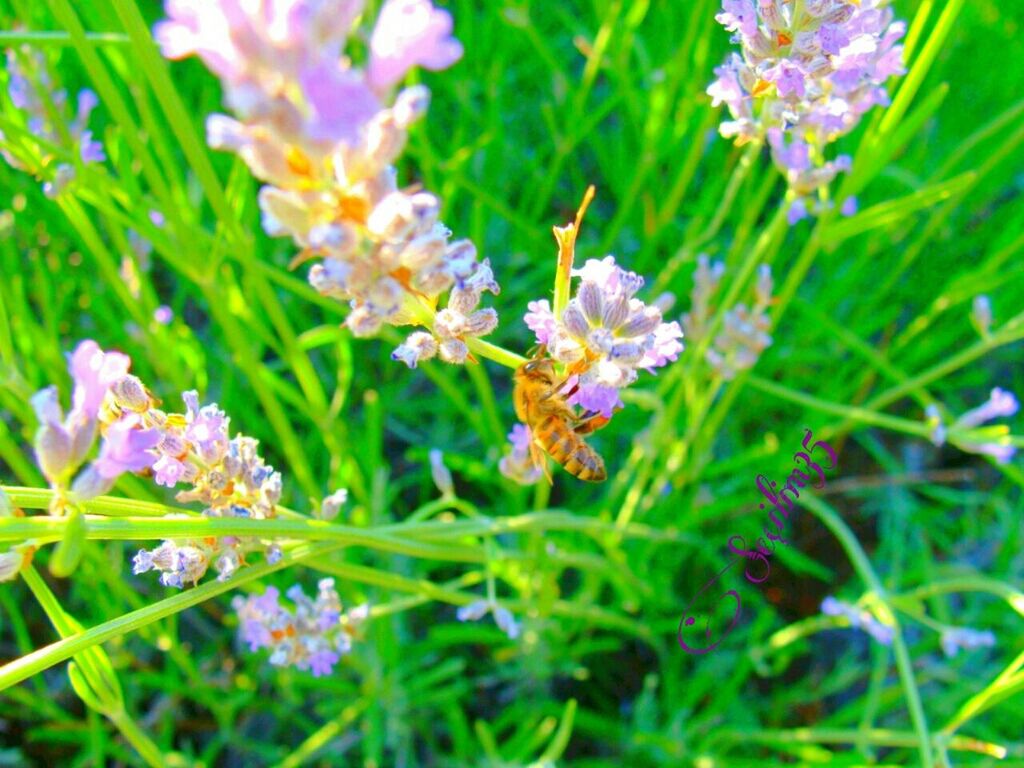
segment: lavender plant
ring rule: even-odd
[[[731,765],[800,762],[949,766],[1020,757],[1015,705],[1021,694],[1018,406],[1022,300],[1019,190],[1012,161],[1023,142],[1011,10],[962,2],[782,0],[488,6],[425,0],[175,0],[163,4],[0,1],[0,43],[9,50],[0,84],[0,266],[0,730],[0,762],[110,765]],[[800,425],[835,447],[841,469],[825,488],[805,487],[763,588],[745,593],[742,620],[710,657],[685,653],[675,644],[684,595],[728,606],[731,573],[697,596],[734,530],[755,530],[754,477],[784,477]],[[583,484],[543,462],[581,447],[603,459],[600,485]],[[528,364],[559,422],[512,419]],[[591,182],[601,192],[555,233],[557,252],[545,235]],[[715,125],[732,143],[707,140]]]
[[[828,159],[826,147],[854,129],[867,111],[890,103],[885,84],[893,76],[905,73],[901,40],[907,28],[903,22],[895,21],[888,0],[810,0],[801,3],[784,0],[725,0],[716,20],[732,33],[742,52],[732,52],[715,72],[717,78],[707,90],[715,105],[726,104],[732,119],[721,124],[719,132],[739,145],[749,142],[768,142],[775,164],[785,173],[790,190],[789,223],[793,224],[831,203],[827,188],[839,172],[850,170],[851,156],[841,155]],[[856,199],[851,197],[841,201],[843,214],[852,215],[856,210]]]

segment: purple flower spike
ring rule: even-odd
[[[904,73],[902,39],[906,28],[902,22],[895,22],[888,0],[809,0],[805,3],[777,0],[722,0],[722,10],[716,17],[742,49],[741,53],[731,52],[722,66],[715,69],[716,80],[706,89],[715,106],[726,104],[731,118],[720,124],[720,134],[739,143],[770,141],[774,159],[801,205],[789,209],[790,225],[826,206],[810,206],[820,188],[828,186],[838,173],[850,170],[847,162],[827,160],[826,146],[855,128],[866,111],[890,103],[885,84],[890,76]]]
[[[410,68],[418,65],[431,70],[440,70],[449,67],[461,58],[463,51],[462,45],[451,36],[452,18],[448,12],[435,8],[429,0],[386,0],[378,18],[370,43],[371,53],[369,72],[369,84],[377,91],[385,91],[403,78]]]
[[[996,418],[1012,416],[1018,412],[1019,404],[1013,393],[997,387],[991,391],[989,401],[980,406],[965,413],[957,420],[955,426],[962,428],[971,428]]]
[[[528,328],[533,331],[539,344],[548,344],[556,329],[556,322],[549,303],[547,299],[528,302],[529,312],[523,317]]]
[[[342,606],[332,578],[319,581],[315,599],[310,599],[297,584],[288,589],[287,595],[292,604],[290,608],[281,604],[279,590],[269,586],[262,596],[236,597],[232,604],[239,617],[240,638],[252,652],[264,648],[270,650],[269,662],[276,666],[292,666],[299,670],[308,671],[315,677],[330,674],[343,655],[351,651],[351,639],[367,617],[358,609],[351,610],[342,621]]]
[[[105,353],[93,340],[85,340],[79,344],[71,355],[70,368],[75,384],[73,399],[73,409],[88,419],[94,419],[107,392],[113,383],[127,374],[131,360],[125,355],[114,352]]]
[[[101,476],[108,479],[113,479],[126,472],[137,472],[152,466],[157,456],[152,451],[160,441],[161,435],[158,429],[140,429],[141,419],[137,414],[129,414],[109,426],[95,466]]]

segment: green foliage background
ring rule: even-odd
[[[615,253],[623,265],[648,277],[648,298],[669,290],[685,312],[697,253],[726,261],[723,293],[747,300],[754,266],[771,262],[776,279],[774,342],[750,374],[717,383],[691,343],[678,363],[630,392],[626,410],[592,440],[609,465],[609,482],[588,487],[558,473],[553,488],[518,489],[495,470],[512,420],[511,371],[489,362],[455,369],[433,361],[412,372],[388,359],[400,335],[357,341],[337,326],[344,314],[286,269],[294,249],[259,229],[255,183],[239,160],[204,148],[203,119],[221,106],[217,82],[195,61],[166,64],[147,40],[158,3],[0,0],[4,42],[39,45],[70,92],[89,85],[101,94],[95,118],[111,162],[84,170],[69,195],[48,201],[32,177],[0,164],[0,476],[7,485],[44,487],[31,457],[31,393],[53,381],[67,391],[64,353],[83,337],[131,354],[135,372],[169,403],[191,386],[219,404],[286,477],[285,504],[303,513],[337,486],[352,490],[346,522],[380,536],[382,526],[449,517],[480,522],[477,533],[447,540],[474,553],[475,563],[350,546],[237,582],[241,591],[335,576],[347,605],[370,600],[376,618],[334,676],[319,679],[274,667],[237,645],[228,596],[170,591],[130,572],[130,555],[147,541],[90,540],[78,569],[64,580],[47,572],[48,547],[36,556],[38,583],[0,585],[0,658],[11,661],[79,629],[53,619],[65,611],[87,629],[150,605],[168,606],[168,615],[117,630],[77,665],[115,670],[124,700],[85,697],[60,662],[14,686],[11,665],[0,670],[0,765],[224,765],[497,766],[1024,765],[1024,607],[1020,461],[1003,466],[929,442],[922,409],[937,400],[955,415],[983,401],[995,385],[1023,394],[1022,345],[1024,7],[992,0],[894,0],[897,15],[911,22],[911,74],[891,87],[896,100],[839,145],[854,154],[860,215],[780,227],[783,181],[765,156],[746,155],[715,134],[720,117],[703,92],[729,45],[712,0],[451,2],[466,58],[449,71],[423,77],[435,95],[428,117],[413,133],[401,177],[438,193],[454,236],[473,239],[502,282],[496,343],[525,353],[532,339],[520,319],[528,301],[548,295],[555,269],[551,226],[569,221],[587,184],[597,184],[598,198],[583,226],[578,259]],[[786,475],[806,427],[839,449],[839,464],[822,493],[806,495],[763,590],[741,581],[744,621],[714,654],[689,656],[675,644],[680,611],[725,561],[728,536],[756,537],[764,522],[753,478]],[[853,602],[866,594],[899,622],[891,650],[817,613],[826,594]],[[482,594],[488,568],[525,632],[513,643],[488,622],[458,623],[454,608]],[[997,646],[945,659],[930,621],[993,631]],[[152,268],[123,279],[129,228],[154,241]],[[426,455],[442,448],[459,497],[438,502]],[[992,334],[980,337],[969,321],[971,300],[989,294],[997,317]],[[32,146],[6,97],[0,117],[6,147]],[[148,503],[174,503],[139,479],[124,479],[114,494]],[[177,315],[168,328],[151,320],[163,302]],[[151,208],[168,216],[165,232],[147,223]],[[57,602],[45,613],[38,600],[47,584]],[[419,543],[415,530],[398,526],[394,535]],[[162,514],[162,507],[139,505],[133,515]]]

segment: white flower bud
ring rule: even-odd
[[[10,581],[16,578],[24,566],[26,561],[26,555],[19,551],[13,549],[0,554],[0,582]]]
[[[455,495],[453,483],[453,479],[451,473],[445,465],[443,459],[443,453],[438,449],[432,449],[429,453],[429,459],[431,467],[431,473],[433,481],[443,496],[450,497]]]
[[[653,332],[662,321],[661,313],[655,307],[645,307],[642,311],[633,313],[619,329],[619,334],[623,337],[631,338],[636,337],[645,336]]]
[[[343,488],[337,490],[322,500],[319,517],[327,521],[335,519],[338,515],[342,507],[347,503],[348,497],[348,490]]]
[[[85,501],[107,493],[113,486],[115,480],[102,477],[91,463],[85,470],[78,475],[72,484],[71,491],[79,500]]]
[[[71,437],[60,424],[47,424],[40,427],[36,434],[34,445],[37,462],[46,478],[52,482],[56,482],[69,467],[72,451],[72,444]]]
[[[423,117],[428,109],[430,101],[430,90],[424,85],[415,85],[404,89],[398,94],[391,110],[397,126],[402,129],[407,129],[410,125]]]
[[[438,343],[431,334],[424,332],[415,332],[409,336],[405,342],[393,351],[391,356],[392,360],[404,362],[409,368],[416,368],[418,363],[422,360],[426,360],[435,357],[438,351]]]
[[[416,222],[415,210],[412,201],[409,196],[399,191],[388,195],[376,205],[368,217],[366,225],[369,232],[376,237],[386,242],[395,243],[403,242],[412,235]]]
[[[629,315],[629,301],[626,295],[620,294],[607,303],[604,308],[603,321],[604,327],[610,330],[614,330],[620,327]]]
[[[499,320],[497,312],[494,308],[485,308],[475,312],[470,316],[465,324],[465,333],[470,336],[478,337],[490,334],[495,330],[498,324]]]
[[[467,358],[469,352],[468,347],[463,341],[454,338],[443,341],[439,348],[439,356],[443,361],[454,364],[463,364]]]

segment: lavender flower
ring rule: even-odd
[[[88,123],[91,114],[98,103],[97,95],[87,88],[78,92],[74,113],[68,109],[68,93],[55,87],[46,57],[38,50],[24,46],[18,50],[8,49],[7,57],[9,79],[8,93],[14,106],[26,114],[28,132],[53,145],[61,147],[70,155],[77,155],[81,164],[102,163],[107,160],[102,145],[94,139]],[[43,185],[44,194],[52,198],[58,196],[75,177],[75,165],[67,162],[54,163],[54,156],[40,148],[40,156],[31,159],[17,158],[5,150],[0,153],[13,168],[51,177]]]
[[[334,587],[334,579],[327,578],[318,582],[318,593],[312,601],[297,584],[286,593],[295,608],[288,608],[280,603],[280,594],[276,588],[268,587],[262,596],[235,597],[232,604],[238,614],[240,625],[240,638],[253,652],[265,648],[271,650],[270,663],[276,666],[293,666],[299,670],[308,671],[315,677],[330,674],[342,656],[350,652],[352,645],[352,637],[368,616],[367,606],[359,606],[343,617],[341,601]]]
[[[30,542],[25,543],[0,552],[0,583],[15,579],[21,571],[31,560],[36,547]],[[22,514],[19,510],[15,510],[4,490],[0,489],[0,519]]]
[[[567,382],[568,403],[611,418],[614,408],[622,406],[618,392],[636,381],[640,370],[651,371],[677,359],[683,347],[679,340],[683,334],[678,322],[664,323],[659,308],[645,304],[634,296],[643,285],[643,278],[618,266],[611,255],[602,260],[588,260],[582,268],[572,271],[572,275],[582,278],[576,294],[568,303],[560,318],[555,318],[547,300],[531,302],[524,321],[556,361],[567,365],[571,375]]]
[[[74,384],[73,408],[65,419],[55,386],[44,389],[31,398],[41,424],[34,444],[41,469],[56,491],[53,512],[58,514],[70,499],[81,501],[109,492],[116,478],[125,473],[149,474],[157,484],[170,488],[186,482],[190,487],[175,494],[179,503],[202,502],[207,517],[274,518],[282,490],[282,478],[257,453],[258,442],[241,434],[229,440],[229,418],[214,403],[201,407],[196,391],[184,393],[185,413],[167,413],[157,408],[145,384],[129,373],[130,359],[121,353],[103,351],[93,340],[80,342],[69,359]],[[198,581],[212,565],[222,580],[230,577],[245,561],[246,553],[263,549],[268,559],[282,554],[276,543],[255,537],[211,537],[200,540],[166,541],[151,551],[140,551],[134,561],[134,573],[159,570],[163,584],[179,587]],[[97,458],[74,477],[99,434],[103,438]]]
[[[488,613],[491,613],[497,627],[513,641],[520,635],[520,627],[509,610],[502,607],[492,600],[481,599],[460,607],[456,614],[458,620],[462,622],[478,620]]]
[[[257,440],[240,435],[228,440],[229,419],[215,404],[199,408],[197,392],[185,392],[186,414],[166,414],[153,409],[149,416],[161,425],[163,432],[157,451],[160,457],[153,466],[155,482],[170,487],[184,481],[192,487],[178,492],[175,498],[181,503],[198,502],[204,504],[204,516],[256,519],[274,519],[282,488],[281,475],[265,464],[258,452]],[[274,542],[254,537],[228,536],[181,542],[165,541],[153,553],[139,552],[133,572],[160,571],[164,585],[182,587],[185,582],[196,583],[211,564],[218,573],[218,580],[227,580],[244,563],[247,552],[262,550],[269,562],[280,557],[280,550]]]
[[[319,515],[321,519],[329,521],[335,519],[338,515],[342,507],[347,503],[348,497],[348,490],[343,488],[335,491],[324,499],[321,503]]]
[[[135,414],[130,414],[111,424],[107,429],[95,466],[100,476],[109,479],[113,479],[127,472],[139,472],[152,466],[155,458],[152,450],[161,440],[160,429],[144,428],[142,418]]]
[[[842,155],[831,161],[824,156],[826,146],[855,128],[862,115],[875,106],[889,104],[885,83],[890,76],[904,74],[902,46],[898,44],[906,29],[902,22],[895,22],[887,0],[810,0],[800,4],[784,0],[723,0],[722,11],[716,17],[742,49],[742,55],[731,52],[724,63],[715,70],[716,79],[707,90],[715,105],[726,104],[732,119],[721,124],[720,134],[739,143],[768,140],[776,165],[786,174],[793,195],[788,220],[793,224],[821,207],[813,196],[839,173],[850,169],[850,158]],[[844,200],[844,214],[852,211]]]
[[[852,626],[860,629],[871,635],[873,639],[884,645],[891,645],[894,634],[893,628],[878,621],[867,611],[828,595],[821,604],[821,610],[824,615],[846,617]]]
[[[428,0],[388,0],[381,11],[370,42],[371,56],[368,74],[370,84],[378,91],[385,91],[401,80],[410,69],[417,65],[432,70],[446,69],[462,57],[462,45],[451,36],[452,26],[451,14],[434,8]]]
[[[742,302],[725,312],[722,331],[717,334],[705,356],[708,363],[726,380],[731,380],[739,372],[753,367],[763,352],[773,341],[769,334],[770,320],[766,311],[770,303],[773,284],[770,266],[760,265],[754,291],[754,304],[750,309]],[[691,311],[683,316],[682,323],[692,342],[706,337],[712,312],[711,302],[717,291],[725,266],[718,262],[709,265],[706,255],[700,255],[694,277],[694,285],[691,295]]]
[[[996,418],[1013,416],[1019,409],[1019,404],[1014,394],[998,387],[993,389],[987,402],[961,415],[948,429],[963,430],[975,429],[985,422]],[[982,432],[991,435],[991,439],[983,442],[955,438],[951,441],[963,451],[992,456],[1000,464],[1008,463],[1015,454],[1015,447],[1008,442],[1009,429],[1004,425],[997,425],[985,428]],[[935,405],[929,405],[926,409],[927,420],[932,429],[931,441],[937,446],[942,446],[946,441],[948,430],[939,408]]]
[[[451,65],[462,55],[461,45],[451,37],[452,17],[426,0],[386,0],[371,37],[367,68],[358,70],[342,53],[363,6],[362,0],[292,0],[269,7],[231,0],[178,0],[167,3],[168,20],[157,25],[155,33],[165,55],[173,59],[195,54],[223,81],[228,104],[237,118],[213,114],[206,124],[210,146],[236,152],[266,184],[258,194],[265,230],[273,236],[290,236],[303,251],[296,260],[323,259],[309,270],[309,281],[318,292],[352,306],[345,325],[357,336],[375,336],[385,324],[399,325],[419,322],[425,304],[432,310],[440,296],[454,287],[461,288],[485,267],[477,263],[475,249],[467,241],[450,242],[451,233],[438,219],[440,203],[430,192],[399,189],[393,164],[402,151],[409,126],[425,113],[430,94],[424,86],[411,86],[392,96],[393,88],[415,64],[437,70]],[[447,362],[462,363],[468,358],[464,337],[489,333],[497,323],[492,310],[461,314],[455,309],[436,326],[436,347],[418,335],[397,350],[393,358],[412,366],[439,353]]]
[[[531,485],[536,483],[543,475],[542,467],[531,458],[530,447],[533,439],[530,428],[523,424],[515,424],[508,436],[511,446],[511,452],[502,457],[499,463],[499,471],[505,476],[522,485]]]
[[[69,481],[80,467],[99,433],[105,438],[98,458],[88,470],[88,482],[79,483],[76,492],[82,498],[106,492],[118,475],[126,471],[137,471],[149,466],[155,457],[149,451],[159,436],[130,414],[123,415],[119,410],[101,412],[103,404],[122,380],[128,378],[129,358],[121,353],[106,353],[92,340],[80,342],[70,357],[69,367],[74,383],[72,408],[65,418],[56,386],[45,388],[31,398],[40,424],[34,443],[37,460],[51,487],[58,491],[55,501],[55,514],[63,508]]]
[[[988,296],[984,295],[978,295],[973,300],[972,305],[971,320],[981,335],[984,337],[990,334],[993,317],[991,302]]]
[[[995,635],[989,631],[979,631],[967,628],[949,628],[942,632],[940,641],[944,654],[950,658],[954,657],[960,649],[967,650],[983,647],[993,647],[995,643]]]

